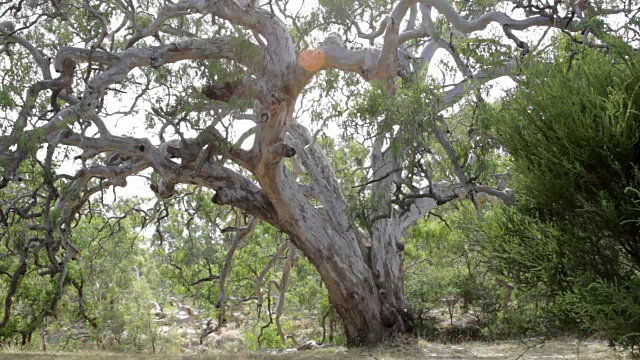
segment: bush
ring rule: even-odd
[[[562,329],[579,327],[604,334],[614,344],[633,349],[640,344],[639,328],[640,260],[640,217],[639,194],[634,189],[640,188],[640,57],[629,49],[612,43],[608,54],[587,48],[572,49],[567,56],[560,54],[549,62],[527,65],[526,74],[517,90],[502,104],[487,115],[495,125],[497,137],[511,156],[513,178],[511,184],[516,190],[519,202],[516,208],[495,212],[482,226],[491,268],[496,273],[504,276],[526,294],[537,294],[536,314],[502,314],[501,322],[509,331],[524,332],[549,327]],[[537,317],[548,320],[530,323]]]
[[[637,352],[640,345],[640,278],[637,277],[622,283],[599,280],[584,288],[579,288],[574,292],[562,296],[566,306],[573,311],[578,318],[582,320],[582,325],[588,330],[605,334],[611,342],[624,348]]]

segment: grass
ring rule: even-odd
[[[348,349],[336,347],[331,347],[301,352],[247,352],[233,353],[212,351],[197,355],[187,356],[161,354],[157,355],[145,355],[129,353],[89,352],[46,353],[24,352],[0,352],[0,360],[52,360],[56,359],[75,360],[84,359],[127,360],[139,359],[143,360],[180,359],[212,360],[217,359],[233,360],[256,359],[299,359],[303,360],[318,359],[373,359],[382,360],[405,359],[547,359],[623,359],[628,358],[628,354],[618,352],[607,347],[605,342],[581,341],[570,339],[549,341],[542,343],[533,341],[528,343],[516,341],[502,341],[489,343],[477,342],[466,342],[459,344],[445,344],[420,341],[407,345],[390,345],[377,347]]]

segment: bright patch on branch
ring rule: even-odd
[[[304,69],[309,72],[316,72],[324,66],[326,62],[326,57],[324,51],[320,49],[316,49],[314,50],[305,50],[300,53],[298,57],[298,64]]]

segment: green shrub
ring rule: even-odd
[[[623,46],[612,44],[608,53],[586,48],[576,48],[567,55],[558,54],[552,62],[539,62],[525,67],[525,76],[516,91],[487,115],[495,125],[497,137],[511,157],[513,179],[510,184],[517,191],[518,205],[513,209],[503,210],[486,217],[482,228],[490,266],[495,273],[505,277],[524,294],[537,295],[534,303],[520,299],[523,312],[503,313],[497,321],[495,331],[523,333],[545,329],[580,328],[603,334],[614,344],[633,349],[639,345],[640,293],[640,222],[639,193],[634,190],[640,187],[640,56]]]
[[[584,288],[579,288],[572,292],[562,296],[566,306],[573,311],[578,318],[582,320],[582,325],[588,330],[605,334],[609,340],[625,349],[629,349],[636,352],[640,346],[640,278],[636,277],[624,282],[599,280]]]

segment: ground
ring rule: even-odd
[[[479,342],[466,342],[459,344],[445,344],[421,341],[406,345],[393,345],[368,348],[347,349],[340,347],[330,347],[300,352],[295,351],[267,352],[243,352],[239,353],[219,352],[214,351],[194,356],[145,355],[135,354],[90,352],[84,353],[44,353],[0,352],[0,360],[69,360],[92,359],[118,360],[123,359],[129,360],[192,359],[200,360],[211,359],[227,359],[231,360],[252,359],[373,359],[381,360],[406,359],[550,359],[625,359],[630,358],[629,354],[618,352],[607,347],[607,343],[600,341],[581,341],[570,339],[543,342],[533,339],[528,341],[501,341],[489,343]]]

